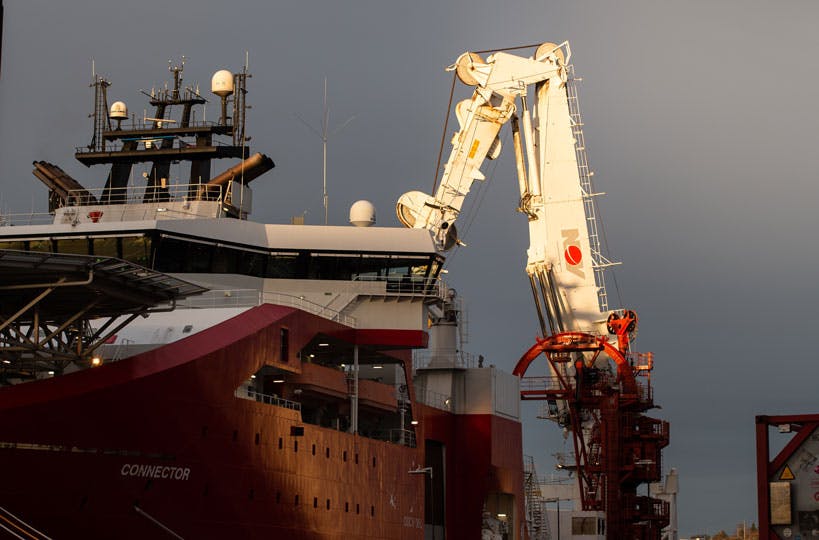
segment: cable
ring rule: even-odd
[[[453,72],[452,80],[447,109],[439,150],[436,167],[431,194],[434,196],[436,190],[440,170],[440,166],[448,127],[448,120],[451,113],[452,100],[453,98],[456,79],[456,73]]]
[[[529,48],[534,48],[539,47],[543,43],[539,43],[535,44],[525,45],[520,46],[504,48],[492,49],[478,51],[474,51],[475,53],[480,54],[499,52],[507,51],[524,49]]]
[[[471,206],[467,212],[462,212],[461,215],[466,214],[468,220],[462,232],[462,236],[466,237],[476,216],[479,212],[491,184],[494,183],[495,174],[500,160],[494,160],[491,170],[485,181],[478,183],[477,203]],[[459,245],[447,259],[447,263],[451,261],[459,251],[461,246]],[[505,129],[501,145],[505,146],[508,137],[508,133]]]

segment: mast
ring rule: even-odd
[[[214,93],[221,97],[223,114],[218,123],[196,120],[196,107],[204,106],[209,101],[201,95],[198,88],[183,85],[185,58],[176,66],[169,61],[168,69],[173,78],[173,87],[144,92],[153,108],[153,116],[145,115],[140,121],[132,116],[130,122],[123,128],[123,120],[129,119],[124,102],[114,102],[109,113],[107,95],[111,83],[96,74],[92,84],[95,93],[94,106],[94,131],[91,144],[75,153],[76,159],[87,166],[102,164],[111,165],[101,202],[109,204],[124,204],[133,165],[144,162],[151,162],[150,172],[143,173],[147,183],[142,203],[169,201],[169,180],[171,164],[179,162],[190,163],[188,198],[193,199],[203,194],[202,186],[211,184],[211,160],[227,158],[248,159],[249,149],[245,133],[246,103],[246,80],[249,76],[245,68],[235,75],[224,69],[215,74],[212,83]],[[254,177],[274,167],[272,161],[267,158],[260,161],[264,170],[256,169]],[[230,181],[245,182],[244,176],[231,175]],[[117,120],[117,126],[113,129],[110,122],[112,118]],[[222,181],[212,190],[219,191]],[[240,208],[237,215],[243,214]]]
[[[88,190],[57,166],[44,162],[35,162],[34,174],[49,187],[49,210],[55,212],[64,207],[77,206],[89,207],[79,211],[74,208],[66,219],[99,221],[152,216],[161,211],[164,217],[234,217],[244,219],[250,212],[252,193],[246,184],[274,167],[273,161],[262,153],[250,154],[245,132],[247,65],[236,75],[225,69],[213,74],[211,91],[222,99],[222,115],[217,123],[197,119],[196,107],[204,107],[208,101],[196,87],[183,85],[184,56],[179,64],[168,63],[168,69],[173,78],[172,86],[140,92],[148,97],[153,116],[146,111],[141,119],[129,113],[124,101],[114,101],[109,108],[108,97],[112,84],[94,70],[91,86],[94,92],[92,137],[88,145],[77,150],[74,157],[86,166],[110,165],[106,186],[100,190]],[[211,160],[240,157],[240,162],[211,179]],[[179,163],[189,164],[189,179],[172,185],[170,181],[171,165]],[[146,183],[142,186],[130,184],[134,165],[151,162],[151,168],[142,173]],[[105,205],[141,205],[137,208],[121,208],[114,212],[94,207]]]
[[[3,5],[2,0],[0,0],[0,78],[2,75],[2,44],[3,24]]]

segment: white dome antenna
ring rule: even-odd
[[[376,221],[376,213],[374,205],[370,201],[364,200],[357,201],[351,206],[349,214],[349,220],[352,225],[359,227],[368,227],[374,225]]]
[[[109,114],[109,118],[117,121],[117,130],[121,130],[121,122],[128,117],[128,113],[126,104],[121,101],[116,101],[111,105]]]
[[[211,92],[221,97],[221,117],[219,123],[221,125],[227,125],[227,98],[234,93],[234,75],[228,70],[219,70],[212,76],[211,87]]]

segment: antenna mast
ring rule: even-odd
[[[323,161],[323,201],[325,217],[325,225],[328,225],[328,205],[327,180],[327,131],[329,111],[327,101],[327,79],[325,76],[324,83],[324,104],[322,124]]]
[[[323,150],[323,172],[322,176],[323,192],[323,202],[325,218],[325,225],[328,225],[328,216],[329,198],[327,188],[327,145],[329,138],[328,132],[329,122],[329,109],[327,97],[327,80],[325,76],[324,83],[324,104],[322,122],[322,129],[320,133],[318,132],[299,115],[295,115],[306,127],[321,138]],[[355,117],[354,114],[336,128],[332,134],[335,135],[345,128]]]

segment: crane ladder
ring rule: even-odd
[[[566,85],[569,111],[572,122],[572,132],[575,139],[575,149],[584,207],[587,223],[589,241],[600,310],[605,313],[609,310],[604,271],[607,267],[619,264],[610,261],[602,254],[600,236],[600,227],[596,215],[596,205],[594,199],[595,194],[593,190],[592,176],[585,147],[585,141],[582,128],[583,124],[581,116],[576,83],[580,80],[575,77],[573,65],[567,66],[568,78]]]

